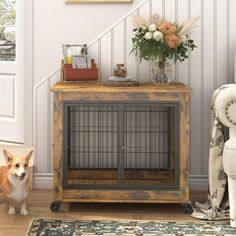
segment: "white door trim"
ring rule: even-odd
[[[16,56],[15,61],[1,61],[1,80],[2,86],[3,98],[5,97],[8,99],[2,104],[1,125],[1,139],[8,141],[16,142],[20,143],[24,143],[24,70],[25,62],[24,60],[25,56],[24,52],[25,24],[25,10],[24,8],[25,4],[25,0],[21,1],[16,1]]]
[[[33,143],[33,0],[24,0],[24,109],[24,143],[27,145],[32,145]]]

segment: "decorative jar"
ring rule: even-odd
[[[127,74],[127,70],[125,66],[123,65],[125,64],[116,64],[116,65],[113,70],[113,76],[115,77],[119,77],[126,78]]]

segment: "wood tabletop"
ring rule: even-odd
[[[109,85],[108,83],[96,82],[57,82],[51,89],[52,92],[57,93],[79,92],[81,93],[86,92],[107,93],[116,92],[114,93],[124,92],[128,93],[137,92],[171,92],[175,93],[175,92],[179,93],[182,92],[187,93],[191,92],[191,88],[187,86],[182,83],[174,82],[167,85],[156,85],[152,83],[141,83],[137,86],[119,86]]]

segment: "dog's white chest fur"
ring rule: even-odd
[[[11,194],[9,196],[10,198],[15,200],[16,201],[20,203],[27,197],[28,193],[27,191],[26,193],[24,186],[22,186],[18,185],[20,186],[15,186],[12,190]]]
[[[28,191],[26,189],[25,185],[25,181],[21,181],[17,180],[18,181],[14,180],[16,181],[10,181],[12,185],[12,190],[10,194],[9,193],[8,197],[18,202],[19,203],[20,203],[27,197],[28,193]]]

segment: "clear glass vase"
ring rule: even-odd
[[[151,63],[152,79],[153,83],[156,84],[168,84],[169,82],[168,76],[167,76],[166,72],[166,68],[168,64],[166,62],[164,58],[163,60],[159,60]]]

